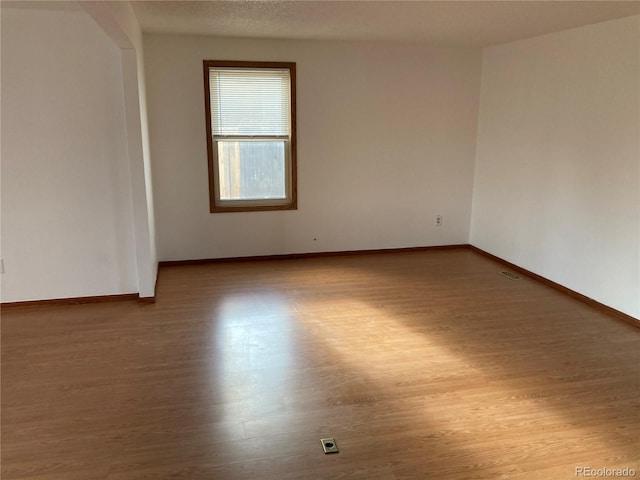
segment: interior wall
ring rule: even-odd
[[[120,51],[104,34],[86,13],[80,10],[2,8],[2,159],[2,251],[6,272],[2,277],[1,302],[129,293],[137,292],[131,192],[124,125],[124,107]]]
[[[82,7],[111,40],[121,49],[121,60],[126,134],[131,188],[132,192],[133,222],[139,294],[141,298],[154,297],[158,267],[156,249],[155,223],[147,117],[146,94],[142,33],[137,19],[129,2],[103,2],[81,1]]]
[[[223,39],[202,36],[144,35],[151,151],[153,151],[153,175],[159,260],[171,260],[402,247],[468,243],[481,61],[480,50],[427,48],[421,46],[368,43]],[[209,213],[203,73],[203,59],[294,61],[297,67],[298,211],[227,213]],[[443,226],[435,227],[435,215],[443,215]]]
[[[144,52],[142,39],[136,43],[136,56],[140,118],[145,191],[145,204],[147,212],[147,231],[148,233],[147,242],[149,246],[147,263],[149,271],[147,274],[147,280],[144,286],[140,285],[140,297],[155,296],[155,289],[158,272],[157,242],[155,220],[155,207],[153,189],[152,171],[147,107],[146,80],[144,61]]]
[[[484,53],[471,236],[471,244],[637,318],[640,314],[640,194],[639,44],[640,17],[634,16],[486,49]]]

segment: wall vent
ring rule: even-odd
[[[501,275],[510,279],[515,280],[520,280],[521,278],[521,277],[514,273],[507,271],[501,271],[500,274]]]

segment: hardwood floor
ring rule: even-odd
[[[261,479],[268,480],[321,479],[576,479],[575,467],[632,468],[640,478],[640,331],[530,279],[512,280],[497,274],[504,267],[467,249],[229,264],[165,267],[160,272],[156,304],[116,303],[15,309],[2,312],[2,479],[7,480]],[[322,437],[335,437],[341,453],[325,456],[319,443]]]

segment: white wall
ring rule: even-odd
[[[438,49],[406,45],[225,39],[193,36],[145,35],[145,56],[159,260],[189,259],[468,243],[481,57],[480,50]],[[298,211],[209,214],[204,97],[202,61],[206,59],[297,61],[298,159]],[[435,214],[443,214],[444,226],[434,226]]]
[[[640,317],[640,157],[638,17],[622,19],[487,49],[483,56],[480,120],[476,138],[481,57],[480,51],[371,43],[264,41],[164,35],[144,36],[151,144],[146,144],[142,45],[134,38],[135,56],[122,53],[84,12],[2,8],[2,251],[7,273],[1,276],[2,302],[137,292],[151,296],[155,269],[154,219],[149,161],[152,150],[159,259],[164,260],[464,243],[468,242],[633,316]],[[299,210],[295,211],[209,214],[202,67],[202,59],[295,61],[298,65]],[[135,71],[140,115],[135,149],[140,161],[130,170],[123,82],[134,81],[121,70],[128,65]],[[444,227],[434,227],[434,215],[444,215]],[[141,269],[136,254],[146,255]],[[139,28],[121,27],[125,35]],[[46,71],[48,84],[37,80]],[[116,18],[132,19],[118,10]]]
[[[481,101],[472,217],[471,244],[635,317],[640,317],[640,225],[639,20],[637,16],[598,24],[487,49],[483,59]]]
[[[7,272],[2,277],[2,302],[138,292],[132,219],[131,194],[124,125],[124,107],[120,51],[85,12],[2,8],[2,191],[2,254]]]
[[[124,108],[133,208],[133,220],[139,297],[154,297],[158,265],[157,261],[153,193],[147,117],[146,94],[142,32],[129,2],[106,2],[80,1],[81,5],[106,34],[121,50],[122,79],[124,94]]]

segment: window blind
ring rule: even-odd
[[[212,135],[217,136],[288,136],[290,128],[289,113],[290,91],[289,69],[262,69],[257,70],[237,68],[211,67],[209,73]]]

